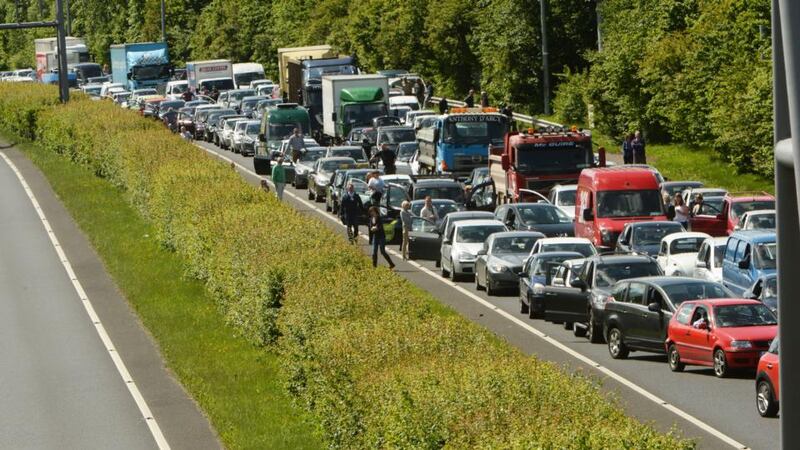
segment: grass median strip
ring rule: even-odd
[[[84,167],[73,163],[69,159],[30,144],[20,144],[19,148],[37,165],[100,255],[110,273],[145,325],[157,341],[168,365],[210,418],[227,448],[309,449],[321,448],[322,444],[300,408],[294,406],[285,390],[280,374],[280,359],[276,354],[253,346],[235,335],[200,281],[183,277],[183,263],[175,253],[164,250],[154,238],[154,230],[125,199],[122,192]]]

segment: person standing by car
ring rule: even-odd
[[[483,108],[489,107],[489,99],[488,94],[486,91],[482,91],[480,97],[480,99],[481,107],[485,107]]]
[[[434,94],[434,86],[432,82],[426,85],[425,90],[425,96],[423,102],[423,109],[424,109],[429,105]]]
[[[420,212],[420,217],[432,222],[435,223],[439,220],[437,209],[433,205],[431,196],[426,196],[424,200],[424,205]]]
[[[382,197],[385,189],[385,184],[381,177],[379,171],[375,170],[370,175],[368,182],[368,189],[372,192],[371,197],[371,204],[374,206],[379,206]]]
[[[691,214],[693,216],[695,216],[703,214],[704,206],[704,199],[701,193],[696,194],[694,203],[692,207]]]
[[[442,115],[446,113],[449,107],[446,97],[442,97],[439,102],[438,105],[440,115]]]
[[[395,268],[395,266],[385,249],[386,240],[385,231],[383,227],[383,219],[377,206],[371,206],[368,211],[369,219],[368,223],[369,229],[372,234],[372,247],[373,245],[372,259],[373,267],[377,267],[378,252],[381,253],[389,265],[390,270]]]
[[[275,186],[276,195],[278,199],[282,201],[282,198],[286,180],[285,171],[283,164],[283,158],[279,157],[277,160],[275,165],[272,170],[271,175],[272,181]]]
[[[358,223],[359,217],[363,208],[363,204],[359,195],[355,193],[353,182],[349,182],[346,188],[346,191],[341,200],[340,212],[342,222],[346,225],[349,242],[353,244],[357,243],[358,231]]]
[[[674,197],[674,218],[673,220],[681,224],[685,230],[688,230],[689,220],[690,211],[688,206],[686,205],[682,196],[680,193],[676,193]]]
[[[470,107],[470,108],[474,107],[475,104],[474,99],[474,89],[470,89],[468,94],[467,97],[462,101],[464,102],[466,107]]]
[[[634,137],[633,134],[626,134],[626,135],[622,143],[623,163],[626,164],[633,164],[633,149],[631,145]]]
[[[665,214],[668,220],[671,221],[675,218],[675,207],[672,203],[672,200],[668,192],[664,191],[663,190],[662,197]]]
[[[375,163],[379,160],[382,162],[385,174],[391,175],[396,173],[396,155],[394,151],[390,149],[387,145],[383,145],[380,151],[372,158],[371,162]]]
[[[305,147],[305,142],[304,137],[301,132],[299,128],[294,128],[293,133],[289,140],[288,144],[291,151],[291,155],[293,163],[297,163]]]
[[[645,142],[639,130],[635,130],[634,137],[631,143],[633,162],[635,164],[646,164],[646,159]]]
[[[410,210],[411,205],[409,201],[403,201],[401,204],[400,218],[402,223],[402,239],[401,250],[403,261],[408,261],[409,238],[409,234],[412,228],[413,215]]]

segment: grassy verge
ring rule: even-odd
[[[661,173],[670,180],[683,180],[702,181],[706,186],[724,188],[731,192],[752,191],[765,191],[774,194],[774,180],[750,173],[738,173],[737,168],[726,161],[722,160],[711,147],[695,147],[680,143],[672,144],[648,144],[647,149],[648,163],[658,168]],[[593,131],[593,142],[598,146],[602,146],[612,153],[619,153],[621,149],[619,143],[607,136]],[[550,121],[559,122],[557,116],[538,116],[542,119]]]
[[[159,345],[168,365],[210,418],[227,448],[309,449],[323,447],[313,429],[304,418],[304,411],[293,406],[279,375],[279,360],[276,355],[253,346],[234,335],[200,281],[181,277],[183,264],[177,254],[162,250],[154,238],[154,231],[128,203],[121,192],[105,180],[97,177],[88,169],[73,163],[68,159],[30,144],[21,144],[20,148],[44,173],[55,191],[100,254],[108,270]]]

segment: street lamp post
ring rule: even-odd
[[[550,96],[550,81],[549,58],[547,38],[547,21],[546,17],[547,11],[547,7],[546,0],[539,0],[540,4],[541,37],[542,55],[542,71],[543,75],[542,80],[543,90],[544,112],[545,115],[551,115]]]
[[[162,42],[166,42],[165,21],[165,0],[161,0],[161,36]]]

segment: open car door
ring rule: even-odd
[[[430,221],[420,217],[414,217],[412,221],[412,228],[409,234],[409,258],[414,259],[432,260],[437,261],[440,259],[441,236],[436,225]]]
[[[494,182],[491,179],[475,186],[471,186],[467,197],[466,206],[468,210],[488,211],[493,212],[496,206],[496,194]]]

